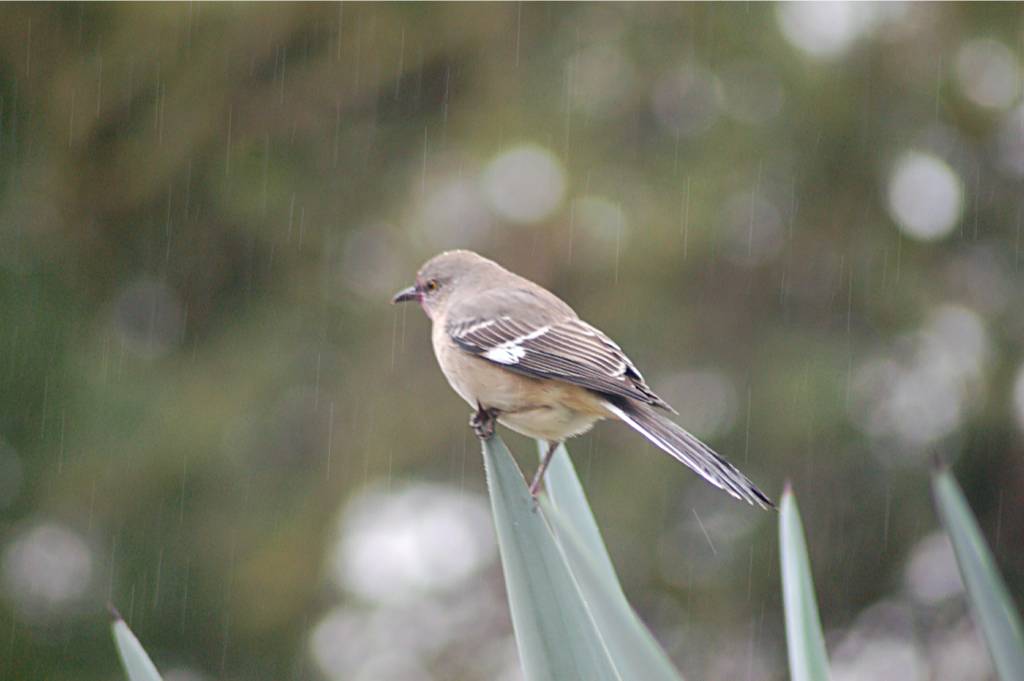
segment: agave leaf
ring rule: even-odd
[[[161,681],[161,677],[157,669],[134,634],[116,611],[113,611],[114,619],[112,626],[112,633],[121,662],[129,681]]]
[[[574,532],[594,561],[593,567],[603,573],[603,578],[619,588],[619,583],[608,552],[572,462],[564,445],[559,445],[552,459],[544,481],[544,490],[551,506],[560,511],[564,521],[571,526]],[[538,441],[539,452],[542,458],[547,448],[547,442]]]
[[[581,519],[577,516],[571,520],[546,500],[542,504],[545,516],[554,531],[566,561],[576,581],[591,616],[623,679],[642,679],[646,681],[683,681],[664,651],[627,601],[616,576],[602,560],[594,555],[589,545],[581,536],[576,527]],[[595,537],[600,542],[599,532]]]
[[[943,469],[934,474],[932,482],[933,493],[939,514],[952,543],[968,595],[1000,678],[1004,681],[1018,681],[1024,678],[1024,636],[1018,611],[1000,575],[962,492],[949,470]]]
[[[527,681],[619,681],[625,678],[618,672],[581,596],[579,589],[515,462],[502,440],[495,436],[483,442],[483,452],[495,524],[513,624],[523,672]]]
[[[829,677],[828,660],[818,610],[802,524],[794,495],[787,489],[783,496],[780,515],[780,554],[790,675],[792,681],[826,681]]]

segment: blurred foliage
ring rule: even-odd
[[[933,476],[932,486],[938,512],[952,543],[973,610],[985,639],[1000,679],[1007,681],[1024,676],[1024,630],[1016,605],[1010,596],[959,487],[948,470],[939,470]]]
[[[112,599],[161,666],[224,679],[315,678],[309,631],[329,608],[355,599],[330,587],[326,560],[338,509],[365,485],[428,480],[482,493],[483,475],[463,405],[435,369],[423,316],[386,305],[389,293],[408,284],[419,263],[442,248],[471,247],[551,288],[622,344],[687,425],[710,409],[704,436],[775,497],[787,478],[799,492],[829,652],[881,601],[915,607],[914,644],[929,661],[941,651],[923,621],[953,625],[964,612],[963,597],[923,606],[909,594],[907,562],[937,524],[929,504],[927,462],[933,454],[951,459],[1013,595],[1024,591],[1024,438],[1013,407],[1023,332],[1021,241],[1024,130],[1018,92],[983,107],[990,65],[1019,68],[1024,13],[1015,4],[926,4],[839,11],[817,54],[793,39],[794,10],[769,5],[85,4],[7,4],[0,8],[0,549],[1,679],[106,679],[117,673],[101,605]],[[679,664],[694,678],[783,678],[784,638],[772,517],[736,505],[621,428],[601,426],[571,448],[626,591]],[[523,141],[542,145],[564,168],[567,198],[542,220],[516,225],[493,211],[477,181],[496,155]],[[892,206],[892,169],[913,150],[938,160],[964,187],[953,231],[926,242],[901,229]],[[45,539],[82,558],[89,587],[73,607],[25,591],[19,566],[50,565],[25,539]],[[914,362],[936,359],[928,329],[949,327],[939,361],[979,360],[947,381],[915,383]],[[976,65],[964,56],[965,43],[997,39],[1009,55]],[[436,669],[437,679],[495,678]],[[692,390],[698,372],[715,391]],[[492,636],[510,634],[506,613]]]

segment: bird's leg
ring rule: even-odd
[[[483,440],[489,439],[494,433],[498,410],[485,408],[477,401],[478,410],[471,416],[469,423],[477,437]]]
[[[547,469],[559,444],[557,441],[549,441],[547,450],[541,462],[536,471],[533,479],[529,488],[531,496],[537,497]]]

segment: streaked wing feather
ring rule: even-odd
[[[466,351],[514,371],[536,377],[561,380],[604,393],[626,397],[671,410],[646,384],[641,374],[619,347],[599,330],[576,318],[568,318],[550,324],[530,324],[507,315],[487,319],[473,318],[450,324],[447,330],[453,341]]]

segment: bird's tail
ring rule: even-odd
[[[654,444],[695,471],[712,484],[738,499],[763,508],[775,508],[775,504],[750,481],[742,472],[687,431],[647,405],[626,399],[616,399],[605,402],[605,407],[620,419]]]

